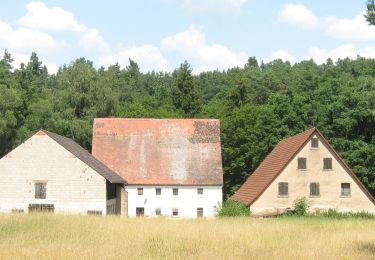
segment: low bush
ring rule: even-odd
[[[250,214],[250,208],[245,204],[241,202],[237,202],[229,199],[225,201],[217,208],[217,216],[221,217],[230,216],[249,216]]]
[[[366,219],[375,219],[375,214],[372,214],[364,211],[358,212],[340,212],[334,209],[329,209],[328,211],[324,212],[319,212],[311,214],[309,214],[310,216],[317,217],[327,218],[338,219],[355,218]]]
[[[310,203],[309,202],[306,198],[307,197],[301,197],[294,200],[293,205],[293,210],[287,213],[287,215],[303,216],[307,214],[310,207]]]

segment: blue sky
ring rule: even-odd
[[[128,59],[132,58],[138,62],[142,71],[157,70],[171,71],[187,59],[196,73],[207,70],[222,69],[235,66],[243,66],[249,56],[256,56],[259,60],[270,61],[277,58],[288,60],[293,63],[305,59],[313,58],[317,63],[323,63],[329,56],[334,59],[347,57],[354,58],[358,55],[375,58],[375,26],[368,26],[364,20],[365,0],[298,1],[220,0],[185,0],[85,1],[12,1],[2,5],[0,12],[0,50],[6,49],[13,54],[16,68],[20,62],[27,62],[31,52],[35,51],[48,67],[50,72],[55,72],[60,65],[69,63],[80,56],[94,61],[95,66],[107,66],[116,62],[126,67]]]

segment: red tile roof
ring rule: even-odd
[[[94,120],[92,154],[111,169],[118,173],[130,184],[157,185],[223,185],[223,175],[221,158],[220,127],[219,120],[211,119],[134,119],[100,118]]]
[[[273,181],[282,171],[295,156],[314,133],[318,134],[323,142],[328,146],[335,156],[338,161],[345,167],[354,180],[361,188],[373,203],[375,201],[373,197],[363,185],[352,171],[345,163],[320,132],[315,127],[304,132],[288,138],[281,141],[264,160],[240,188],[230,199],[243,202],[248,205],[250,205],[264,192]]]

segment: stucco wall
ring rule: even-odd
[[[299,197],[305,197],[311,202],[311,210],[334,208],[340,211],[363,211],[375,212],[375,206],[367,197],[341,164],[335,158],[328,148],[319,140],[319,148],[311,148],[311,141],[307,142],[305,146],[300,151],[290,162],[283,171],[257,200],[250,206],[251,210],[254,214],[259,214],[269,212],[273,212],[277,210],[281,211],[286,208],[292,208],[294,200]],[[289,196],[284,198],[278,196],[278,182],[288,182],[289,190]],[[310,197],[310,182],[318,182],[320,185],[320,197]],[[341,183],[350,183],[351,193],[351,197],[341,197]],[[307,157],[307,170],[297,170],[298,161],[298,157]],[[323,157],[332,157],[332,170],[323,170]]]
[[[136,186],[130,185],[125,187],[128,194],[128,215],[132,217],[136,215],[136,207],[144,207],[146,217],[147,216],[155,216],[155,208],[161,208],[161,214],[165,216],[172,216],[172,208],[178,208],[178,217],[197,217],[197,208],[204,208],[204,217],[211,217],[215,215],[215,209],[222,200],[222,187],[214,186],[199,186],[199,188],[203,188],[203,195],[197,195],[197,186]],[[173,196],[173,188],[179,188],[178,196]],[[143,188],[143,195],[137,195],[137,188]],[[161,188],[161,195],[156,195],[155,188]]]
[[[27,212],[29,203],[47,203],[54,204],[55,212],[60,213],[80,213],[85,214],[89,210],[95,210],[102,211],[103,215],[106,213],[106,180],[101,176],[61,146],[46,135],[40,135],[36,134],[0,160],[0,212],[9,212],[13,209],[22,209]],[[46,199],[35,199],[35,189],[34,185],[35,181],[47,181],[47,186]]]

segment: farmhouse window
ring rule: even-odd
[[[156,188],[155,191],[157,196],[160,196],[161,194],[161,188]]]
[[[317,138],[312,138],[311,141],[311,147],[314,148],[318,148],[319,146],[319,139]]]
[[[197,208],[197,217],[203,217],[203,208]]]
[[[136,210],[136,215],[137,217],[144,216],[144,208],[142,207],[137,207]]]
[[[323,161],[323,169],[326,170],[331,170],[332,168],[332,158],[324,158]]]
[[[310,196],[320,196],[319,183],[310,183]]]
[[[351,195],[350,184],[351,183],[341,183],[341,196],[344,197],[349,197]]]
[[[155,215],[160,216],[161,214],[161,208],[156,208],[155,211]]]
[[[45,199],[46,197],[46,183],[44,182],[36,182],[35,185],[35,198],[38,199]]]
[[[288,196],[288,183],[286,182],[280,182],[278,185],[278,195],[281,196]]]
[[[143,195],[143,188],[137,188],[137,195]]]
[[[173,208],[172,211],[172,215],[174,216],[178,216],[178,208]]]
[[[178,188],[173,188],[173,196],[178,196],[178,192],[179,192]]]
[[[197,194],[199,195],[203,195],[203,188],[197,188]]]
[[[307,166],[306,160],[307,162],[306,158],[302,157],[298,158],[298,169],[300,170],[304,170],[307,168],[306,164]]]

